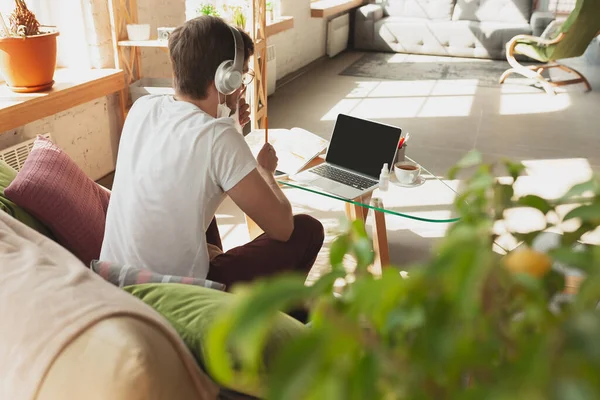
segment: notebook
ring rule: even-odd
[[[275,149],[279,160],[277,170],[287,175],[297,174],[311,161],[316,157],[324,152],[328,145],[328,141],[304,129],[295,127],[291,129],[269,129],[269,142]],[[263,129],[251,131],[245,138],[254,156],[256,157],[265,143],[265,134]]]

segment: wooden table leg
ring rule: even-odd
[[[363,221],[363,223],[366,222],[367,217],[368,213],[368,208],[356,204],[350,203],[345,203],[346,213],[347,218],[351,221],[359,219]],[[371,200],[372,194],[370,193],[366,195],[353,200],[363,204],[369,204],[370,200]]]
[[[387,230],[385,218],[385,213],[380,211],[374,210],[373,238],[373,242],[375,253],[375,261],[373,267],[372,273],[376,275],[381,275],[383,268],[390,266],[389,245],[387,235]],[[373,201],[373,205],[378,208],[383,209],[382,199],[376,198]]]
[[[381,276],[382,268],[386,267],[390,265],[389,250],[385,217],[385,213],[374,210],[374,220],[372,236],[373,238],[373,246],[375,254],[375,259],[374,264],[370,270],[375,275]],[[346,203],[346,215],[351,220],[361,219],[365,223],[368,215],[368,208],[352,203]],[[383,209],[383,204],[380,198],[372,199],[372,193],[359,198],[354,201],[364,204],[368,204],[372,201],[375,207]]]

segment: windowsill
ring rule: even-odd
[[[139,47],[162,48],[168,48],[168,40],[160,40],[154,39],[150,40],[132,41],[128,40],[118,41],[118,45],[122,47]]]
[[[125,89],[125,78],[123,70],[109,69],[75,70],[67,69],[57,69],[54,76],[55,84],[49,91],[34,93],[14,93],[4,83],[0,84],[0,132],[5,132],[24,125],[96,99]]]
[[[274,21],[267,22],[266,29],[266,37],[269,37],[287,30],[293,29],[294,25],[294,17],[288,17],[284,16],[278,18]]]
[[[311,17],[316,18],[325,18],[360,6],[365,2],[362,0],[319,0],[311,3]]]

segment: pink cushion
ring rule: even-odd
[[[35,140],[33,148],[23,167],[11,184],[5,190],[5,196],[32,214],[51,230],[60,244],[71,252],[87,265],[94,259],[99,258],[104,232],[106,215],[110,194],[86,176],[84,172],[71,160],[69,156],[49,140],[40,136]]]

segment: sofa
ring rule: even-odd
[[[539,37],[555,17],[550,12],[533,11],[532,0],[377,0],[359,8],[355,13],[354,36],[355,49],[389,52],[478,58],[505,59],[505,44],[517,34],[532,34]]]
[[[193,357],[173,328],[155,311],[127,293],[108,283],[85,267],[76,257],[57,243],[4,212],[0,211],[0,315],[3,321],[0,333],[0,398],[18,400],[56,400],[75,399],[98,400],[159,400],[178,399],[185,400],[216,399],[220,389],[198,366]]]

